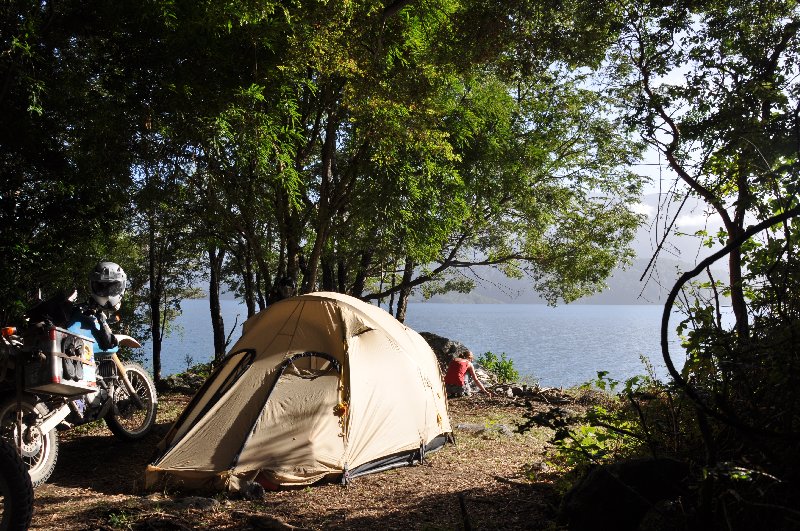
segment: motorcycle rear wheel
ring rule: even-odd
[[[46,482],[54,471],[59,451],[59,442],[57,430],[53,429],[44,435],[39,429],[40,421],[48,412],[47,407],[31,396],[24,396],[21,403],[21,407],[23,415],[22,432],[23,436],[20,451],[20,456],[28,470],[33,488],[37,487]],[[3,438],[17,448],[19,443],[16,418],[17,408],[17,402],[15,398],[9,398],[0,405],[0,428]]]
[[[142,439],[150,432],[156,420],[157,408],[157,397],[154,383],[145,369],[135,362],[124,362],[126,374],[133,388],[144,407],[140,408],[137,403],[133,400],[122,382],[118,384],[113,394],[114,406],[104,419],[108,427],[114,435],[123,440],[132,441]]]
[[[1,499],[0,504],[2,511],[0,518],[0,531],[23,531],[28,529],[32,518],[34,497],[33,488],[28,470],[18,454],[16,448],[7,441],[0,439],[0,495]]]

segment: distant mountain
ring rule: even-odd
[[[627,269],[617,269],[607,281],[608,288],[601,293],[575,301],[573,304],[663,304],[670,290],[681,273],[691,269],[692,265],[671,259],[659,259],[641,282],[640,278],[647,269],[649,259],[636,259]],[[468,294],[452,293],[434,296],[427,302],[448,303],[491,303],[504,304],[511,303],[544,304],[545,302],[532,288],[529,281],[508,279],[494,269],[487,268],[480,271],[480,280],[476,279],[477,286],[473,292]],[[422,302],[422,297],[414,296],[412,302]],[[718,270],[717,277],[722,278],[722,272]]]
[[[659,258],[643,280],[639,280],[647,269],[649,259],[637,259],[626,269],[617,268],[606,282],[609,287],[602,292],[576,301],[571,304],[663,304],[670,290],[681,273],[694,267],[689,263],[669,258]],[[418,294],[412,295],[411,302],[483,304],[545,304],[544,300],[533,289],[530,281],[509,279],[497,270],[487,267],[478,269],[479,278],[475,278],[476,288],[469,294],[453,293],[437,295],[426,301]],[[719,267],[712,268],[717,279],[724,279],[725,271]],[[235,299],[234,292],[226,291],[220,295],[222,299]],[[200,298],[207,298],[204,292]]]

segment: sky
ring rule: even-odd
[[[711,211],[706,203],[696,198],[689,198],[681,209],[681,201],[676,201],[670,192],[676,188],[682,192],[687,186],[680,182],[663,157],[659,158],[658,153],[650,148],[643,158],[643,163],[634,166],[633,171],[648,178],[649,182],[645,185],[641,202],[632,206],[635,211],[646,215],[648,219],[638,231],[634,247],[639,258],[649,259],[661,240],[668,227],[672,224],[671,233],[663,247],[665,253],[678,260],[690,263],[695,263],[709,254],[714,250],[701,245],[699,238],[691,236],[701,229],[714,234],[721,226],[720,217]]]

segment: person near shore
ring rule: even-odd
[[[474,357],[471,351],[467,352],[453,359],[448,366],[444,380],[448,397],[452,398],[466,396],[470,395],[469,387],[466,384],[465,378],[468,373],[480,390],[491,397],[491,392],[487,390],[477,377],[472,362]]]

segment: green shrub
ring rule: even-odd
[[[213,365],[212,361],[207,363],[202,363],[194,365],[188,368],[183,374],[195,374],[203,377],[208,378],[213,370]]]
[[[682,414],[674,390],[649,375],[640,375],[620,381],[610,378],[607,371],[599,371],[596,379],[585,384],[579,389],[584,391],[597,390],[606,398],[588,406],[583,414],[557,407],[543,412],[532,410],[525,415],[526,421],[519,430],[523,432],[540,426],[554,430],[550,441],[553,451],[551,458],[556,466],[585,468],[589,465],[620,459],[650,455],[669,455],[686,446],[693,435],[680,427]]]
[[[476,362],[488,371],[498,377],[500,382],[516,382],[519,378],[519,372],[513,366],[513,360],[507,358],[504,351],[499,358],[492,352],[488,351],[478,357]]]

